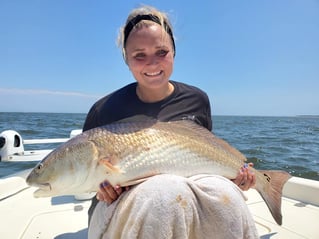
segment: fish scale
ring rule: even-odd
[[[141,172],[147,168],[157,174],[163,171],[170,172],[168,169],[185,165],[188,167],[179,168],[184,172],[180,173],[187,177],[191,175],[195,172],[192,168],[198,165],[205,166],[205,160],[208,163],[213,161],[207,159],[207,157],[200,157],[200,155],[193,151],[189,150],[189,147],[195,144],[188,137],[188,141],[180,140],[182,142],[176,142],[176,135],[165,131],[164,132],[159,129],[153,129],[152,132],[147,131],[140,136],[144,137],[140,139],[138,136],[134,137],[137,144],[135,146],[138,153],[134,153],[125,158],[118,164],[116,166],[124,172],[129,172],[133,173],[136,168],[135,177],[140,176],[141,178]],[[150,150],[143,150],[143,148],[147,148]],[[183,158],[181,162],[179,158]],[[192,160],[196,158],[196,161]],[[166,142],[163,140],[166,139]]]
[[[215,136],[208,130],[190,121],[164,122],[151,121],[139,122],[114,123],[86,131],[79,135],[74,137],[50,153],[33,169],[27,178],[27,183],[40,188],[34,193],[34,197],[42,197],[74,194],[97,191],[100,183],[106,180],[112,185],[124,186],[138,184],[154,175],[161,174],[173,174],[187,177],[199,174],[216,174],[232,179],[236,177],[238,171],[246,160],[245,156],[225,141]],[[256,176],[256,183],[255,188],[263,198],[275,220],[278,224],[282,225],[281,204],[282,187],[291,176],[285,171],[262,171],[249,168]]]

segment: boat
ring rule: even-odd
[[[45,198],[34,198],[33,193],[36,189],[27,185],[25,180],[31,169],[27,169],[17,173],[0,178],[0,215],[1,221],[0,226],[1,238],[8,239],[28,239],[32,238],[51,239],[86,239],[88,231],[88,221],[87,212],[90,205],[90,200],[95,194],[87,194],[67,196],[61,196]],[[319,181],[302,178],[294,176],[288,180],[283,189],[282,206],[283,224],[280,226],[276,224],[263,200],[256,190],[252,189],[244,192],[248,199],[247,204],[252,214],[261,239],[298,239],[305,238],[314,239],[319,238]],[[13,130],[8,130],[0,133],[0,153],[1,161],[16,162],[39,161],[52,150],[48,149],[40,150],[24,150],[24,145],[41,144],[62,143],[81,132],[81,130],[73,130],[68,138],[23,140],[19,133]]]

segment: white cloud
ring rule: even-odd
[[[0,112],[47,112],[70,113],[86,113],[92,105],[100,96],[95,95],[76,92],[58,91],[45,90],[41,89],[36,89],[0,88]]]
[[[58,91],[54,91],[42,89],[27,89],[9,88],[0,88],[0,94],[22,95],[48,95],[67,96],[72,96],[88,98],[98,98],[101,96],[95,95],[82,93],[78,92]]]

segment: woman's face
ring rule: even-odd
[[[172,42],[170,36],[165,32],[161,26],[155,23],[151,25],[142,27],[132,31],[128,37],[126,44],[126,53],[127,63],[131,72],[141,87],[152,90],[167,87],[170,75],[172,74],[174,58],[173,53]]]

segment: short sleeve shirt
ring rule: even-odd
[[[161,121],[173,121],[185,119],[189,119],[206,128],[211,131],[212,129],[211,111],[209,99],[206,93],[199,89],[199,88],[175,81],[170,81],[174,86],[174,90],[172,94],[166,98],[160,101],[152,103],[146,103],[140,100],[136,93],[137,83],[132,83],[100,99],[93,105],[88,114],[82,131],[84,131],[111,123],[140,116],[147,117]]]

